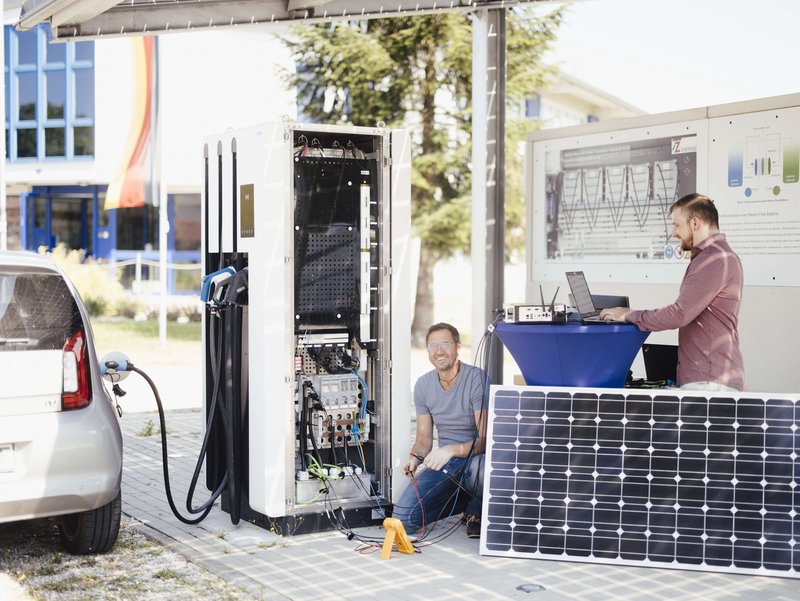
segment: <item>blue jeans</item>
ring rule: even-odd
[[[413,535],[424,525],[429,525],[438,520],[466,511],[480,517],[482,505],[484,462],[485,454],[473,456],[465,470],[466,458],[451,458],[442,470],[423,469],[417,472],[417,487],[410,483],[395,506],[393,516],[402,522],[408,534]]]

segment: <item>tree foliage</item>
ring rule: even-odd
[[[434,262],[469,250],[471,194],[471,123],[472,29],[470,16],[458,13],[435,14],[295,27],[283,40],[296,60],[297,71],[283,74],[286,85],[295,86],[305,117],[315,122],[373,126],[381,122],[390,127],[406,127],[412,132],[412,225],[422,244],[420,279],[431,277]],[[519,151],[526,132],[534,125],[521,114],[521,104],[543,87],[551,69],[542,64],[542,56],[548,48],[564,15],[561,8],[536,17],[530,10],[509,10],[507,22],[507,145],[506,218],[507,248],[513,254],[523,247],[522,158]],[[417,311],[425,314],[416,330],[428,323],[433,300],[417,296]],[[430,282],[419,282],[418,289],[430,294]]]

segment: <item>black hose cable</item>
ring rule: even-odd
[[[166,495],[170,508],[175,516],[182,522],[186,524],[192,525],[200,523],[208,514],[213,506],[213,502],[222,492],[227,484],[228,477],[227,472],[218,488],[214,492],[211,499],[205,505],[207,505],[200,516],[194,519],[188,519],[181,515],[174,503],[169,480],[168,455],[166,433],[166,426],[163,407],[160,395],[152,379],[142,370],[136,367],[132,364],[128,363],[129,370],[134,372],[143,377],[150,387],[154,395],[158,408],[162,449],[162,464]]]
[[[306,404],[307,396],[307,387],[308,381],[304,380],[300,389],[299,408],[300,417],[299,438],[298,442],[299,446],[302,471],[307,471],[307,460],[306,456],[308,449],[307,428],[306,424],[307,420]]]
[[[323,463],[322,457],[317,444],[316,438],[314,434],[313,423],[313,412],[310,416],[312,419],[307,420],[308,435],[311,441],[314,455],[315,458],[320,465],[324,464]],[[312,412],[313,408],[308,411]],[[321,426],[320,429],[321,432]]]
[[[305,430],[301,427],[301,441],[306,435],[306,451],[307,449],[307,440],[310,439],[313,450],[313,454],[319,465],[323,465],[323,460],[317,444],[313,429],[313,414],[315,410],[321,410],[325,408],[319,403],[319,398],[310,380],[304,380],[302,388],[302,414],[301,421],[305,417]],[[318,406],[314,407],[314,403],[308,404],[312,397]],[[322,424],[320,424],[320,434],[322,431]]]
[[[235,443],[240,425],[239,412],[238,377],[237,366],[239,369],[237,347],[239,346],[236,334],[242,332],[239,324],[240,308],[227,303],[222,314],[223,330],[226,342],[223,362],[224,386],[222,411],[225,443],[225,452],[226,470],[230,484],[226,489],[230,517],[232,525],[237,525],[240,520],[241,503],[240,496],[241,483],[238,472],[237,451]]]
[[[328,440],[330,445],[332,456],[332,462],[334,465],[338,465],[336,446],[335,430],[333,425],[333,421],[332,416],[328,421],[327,419],[328,425],[324,428],[328,433]],[[324,418],[321,424],[320,429],[322,432],[322,427],[325,423]]]
[[[211,404],[208,413],[204,438],[191,480],[186,499],[186,508],[189,513],[198,514],[204,511],[207,507],[211,507],[225,488],[227,469],[220,484],[208,500],[197,508],[193,508],[191,504],[202,467],[203,460],[206,456],[216,412],[219,411],[220,417],[224,419],[221,408],[218,402],[221,382],[222,337],[214,326],[216,321],[212,320],[210,326],[212,342],[209,346],[211,354],[211,363],[213,387]],[[213,339],[216,339],[216,354],[214,346]]]

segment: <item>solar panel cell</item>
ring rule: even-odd
[[[588,389],[494,388],[490,411],[488,462],[484,514],[488,519],[481,552],[493,554],[665,566],[709,570],[767,573],[796,577],[800,574],[800,491],[797,486],[800,476],[798,421],[798,398],[716,397],[706,398],[694,393],[666,394]]]

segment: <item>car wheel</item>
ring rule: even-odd
[[[110,503],[92,510],[63,516],[59,522],[59,532],[62,543],[66,550],[75,554],[82,554],[105,553],[113,547],[118,537],[120,525],[121,509],[121,490],[116,497]]]

